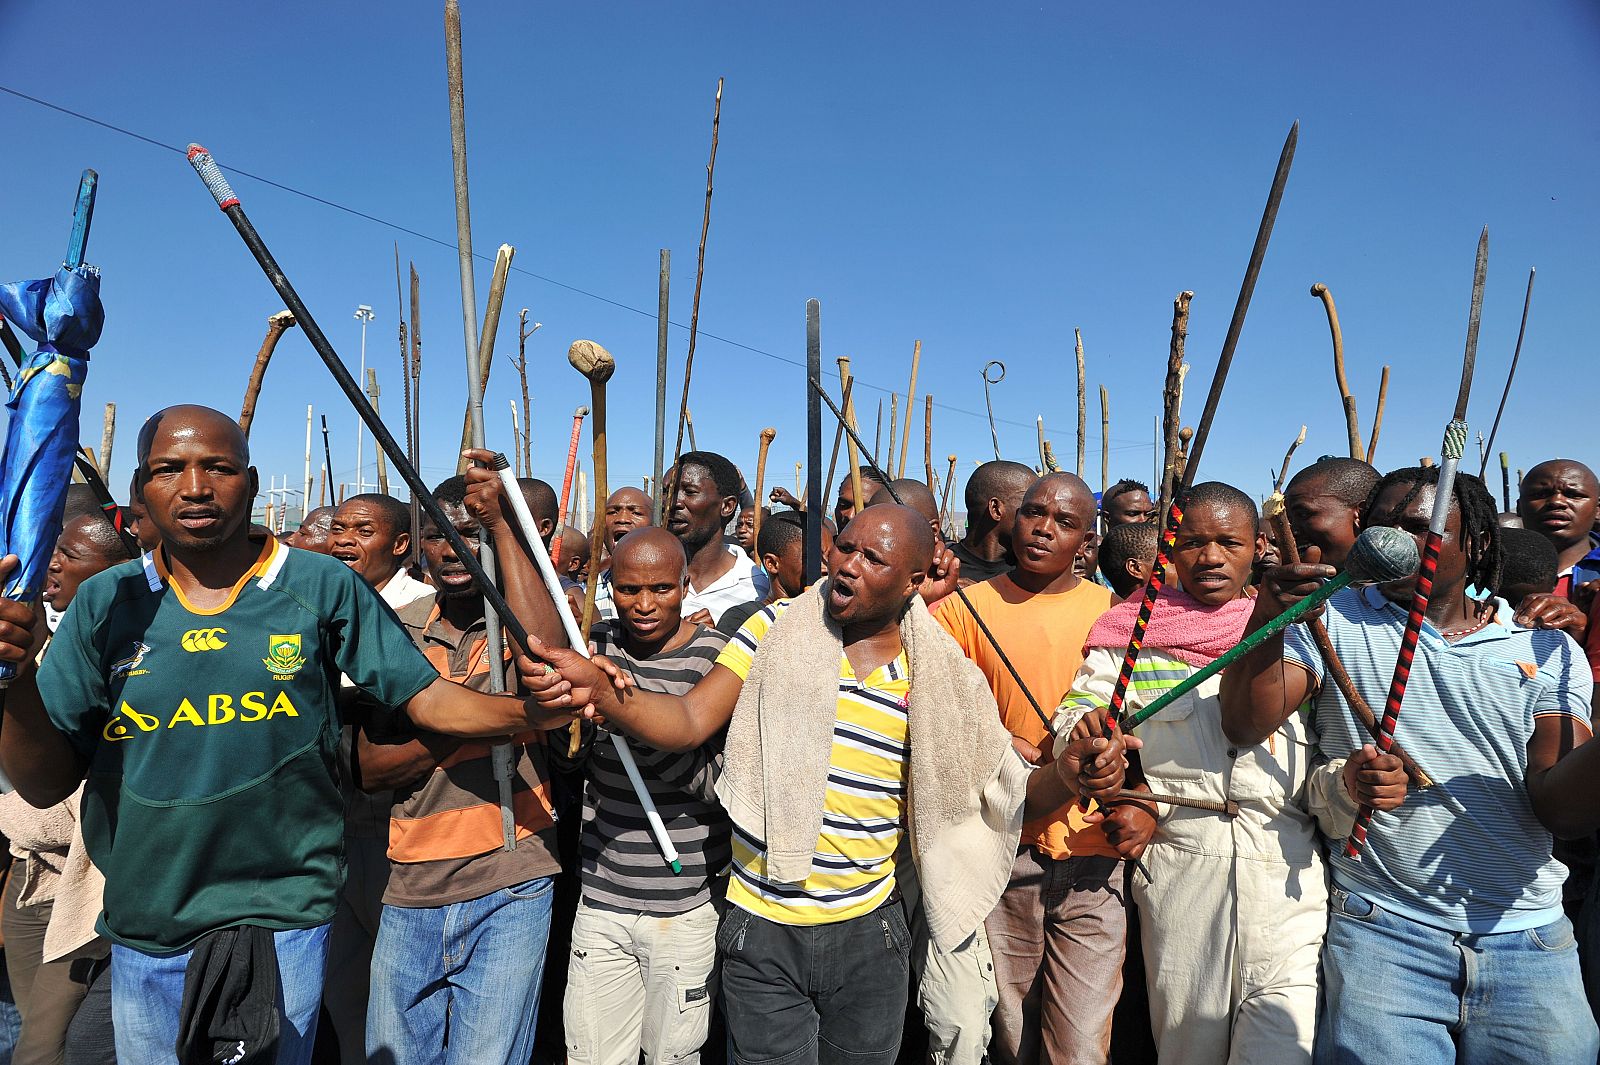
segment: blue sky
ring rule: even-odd
[[[1308,287],[1324,281],[1337,297],[1364,434],[1369,431],[1381,364],[1394,366],[1378,464],[1393,467],[1435,451],[1455,393],[1477,231],[1490,225],[1491,258],[1471,427],[1487,432],[1513,346],[1528,266],[1539,267],[1527,342],[1499,443],[1520,467],[1556,453],[1597,460],[1585,413],[1562,402],[1587,392],[1600,234],[1600,9],[1589,3],[1352,4],[1315,11],[1259,2],[1222,5],[699,4],[463,5],[468,133],[480,302],[498,243],[517,246],[513,273],[497,350],[514,351],[517,308],[544,324],[530,344],[537,474],[558,480],[573,409],[589,390],[564,357],[570,340],[591,337],[619,358],[610,393],[612,485],[648,474],[652,454],[657,250],[673,252],[670,406],[682,379],[715,79],[727,77],[691,406],[699,441],[752,471],[760,428],[777,427],[768,476],[788,482],[804,452],[803,376],[804,306],[821,299],[824,359],[850,354],[867,431],[879,398],[905,389],[913,340],[924,341],[919,392],[933,391],[935,465],[956,452],[964,470],[991,453],[978,371],[991,358],[1009,367],[993,394],[1004,455],[1033,462],[1035,415],[1069,463],[1076,444],[1072,328],[1082,328],[1091,390],[1088,474],[1099,481],[1097,385],[1112,395],[1112,475],[1147,478],[1174,294],[1193,288],[1186,422],[1196,416],[1218,354],[1279,148],[1292,120],[1302,122],[1295,168],[1201,472],[1260,493],[1302,422],[1305,458],[1346,449],[1324,314]],[[246,209],[349,366],[359,359],[358,303],[376,308],[367,346],[396,429],[401,403],[392,245],[423,277],[425,480],[450,473],[465,395],[441,3],[203,5],[178,0],[153,17],[138,5],[9,3],[0,16],[0,84],[172,145],[204,142],[220,161],[439,239],[441,245],[236,175]],[[85,390],[83,440],[98,443],[102,403],[119,403],[115,487],[126,485],[137,422],[162,404],[192,400],[236,412],[275,295],[180,155],[0,92],[0,127],[9,148],[0,276],[47,275],[62,254],[78,171],[93,165],[102,181],[89,258],[103,268],[108,323]],[[298,330],[278,347],[252,433],[260,475],[301,478],[306,403],[330,415],[336,481],[354,480],[353,415]],[[491,444],[508,450],[515,371],[497,360],[487,400]],[[920,472],[921,400],[907,470]],[[72,40],[70,61],[49,45]]]

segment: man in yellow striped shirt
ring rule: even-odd
[[[894,855],[914,855],[923,911],[932,939],[948,948],[970,936],[1003,891],[1017,839],[1028,767],[1012,748],[985,682],[919,602],[949,590],[956,576],[923,517],[906,507],[870,507],[839,534],[830,558],[830,578],[792,601],[767,607],[747,621],[706,677],[681,698],[639,691],[610,662],[534,645],[546,666],[523,659],[520,672],[543,706],[598,716],[661,749],[692,749],[729,725],[726,766],[718,791],[735,824],[731,905],[718,932],[723,1002],[735,1062],[893,1061],[899,1049],[912,947]],[[1097,737],[1064,754],[1078,788],[1093,796],[1121,786],[1122,746]]]

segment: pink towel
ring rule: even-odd
[[[1236,599],[1218,607],[1206,607],[1180,588],[1170,585],[1163,588],[1155,604],[1143,641],[1145,647],[1158,648],[1195,667],[1205,666],[1240,642],[1254,605],[1252,598]],[[1093,626],[1086,640],[1086,649],[1103,647],[1124,650],[1128,645],[1143,597],[1142,592],[1104,613]]]

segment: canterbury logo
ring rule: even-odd
[[[199,652],[220,650],[227,646],[226,636],[228,631],[220,627],[185,631],[180,641],[181,647],[188,652]]]

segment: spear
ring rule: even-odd
[[[696,277],[692,301],[690,331],[673,463],[674,468],[681,454],[684,435],[689,418],[689,392],[697,334],[706,245],[713,192],[714,168],[717,154],[721,99],[724,79],[719,76],[715,100],[710,154],[707,169],[706,195],[699,246]]]
[[[420,460],[420,412],[421,408],[420,387],[421,346],[420,311],[420,281],[414,263],[409,263],[409,281],[411,349],[409,364],[410,389],[412,401],[408,431],[412,445],[407,455],[414,468]],[[419,558],[421,510],[417,496],[412,492],[410,505],[412,555]]]
[[[893,472],[894,458],[896,449],[897,429],[898,394],[891,392],[888,448],[886,454],[888,456],[887,460],[890,464],[890,469],[882,472],[891,479],[895,476]]]
[[[1375,745],[1380,753],[1389,753],[1394,744],[1395,731],[1432,590],[1459,463],[1467,442],[1468,428],[1465,420],[1474,370],[1488,258],[1488,229],[1485,225],[1478,243],[1462,373],[1453,415],[1446,428],[1440,454],[1441,461],[1431,518],[1410,608]],[[1363,804],[1346,843],[1345,855],[1359,861],[1374,810]]]
[[[394,257],[397,299],[397,323],[399,352],[402,364],[403,406],[406,440],[406,455],[415,464],[415,443],[412,417],[413,399],[409,369],[409,359],[407,337],[407,327],[397,242],[394,242]]]

